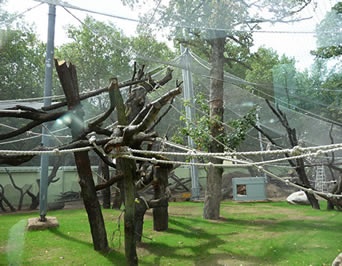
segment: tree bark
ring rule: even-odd
[[[304,162],[302,158],[298,158],[300,159],[296,159],[296,165],[295,170],[297,173],[301,181],[303,186],[306,187],[311,188],[311,185],[306,173],[304,165]],[[313,209],[320,209],[319,201],[317,199],[314,194],[313,194],[306,192],[305,193]]]
[[[157,166],[153,169],[155,169],[154,176],[154,199],[159,199],[165,197],[166,193],[166,188],[168,184],[168,175],[169,171],[167,167],[163,166]],[[155,231],[166,231],[168,228],[168,204],[165,206],[157,207],[153,208],[153,227]]]
[[[87,213],[90,226],[94,249],[100,251],[108,251],[109,249],[106,231],[100,205],[96,194],[95,185],[91,169],[89,156],[87,151],[79,151],[74,153],[75,161],[79,177],[79,182],[81,189],[81,194]],[[80,100],[77,80],[76,67],[71,64],[67,65],[66,63],[59,65],[56,59],[55,64],[58,75],[66,97],[68,106],[68,110],[72,112],[74,116],[72,123],[68,126],[70,127],[73,140],[75,140],[83,137],[84,132],[83,123],[83,111],[80,105]]]
[[[212,40],[211,44],[212,48],[210,78],[210,116],[211,124],[210,131],[212,138],[209,145],[209,152],[215,153],[224,151],[224,146],[215,140],[218,139],[224,134],[224,128],[222,125],[224,108],[223,107],[223,82],[224,74],[223,70],[224,64],[224,55],[225,37],[219,37]],[[206,219],[218,220],[220,216],[220,210],[222,179],[223,168],[209,167],[207,176],[207,180],[204,203],[203,217]],[[210,162],[214,164],[222,164],[222,159],[211,158]]]
[[[136,165],[135,161],[127,158],[120,158],[120,157],[116,159],[117,167],[118,172],[124,174],[123,184],[124,192],[124,199],[125,209],[124,222],[125,244],[125,254],[127,265],[132,266],[138,265],[138,259],[136,251],[135,230],[135,198],[136,194],[135,190],[136,170]],[[120,93],[117,79],[113,79],[112,83],[115,83],[116,85],[114,89],[114,99],[117,110],[118,122],[121,125],[127,125],[128,121],[125,112],[125,108],[121,93]],[[114,133],[114,136],[118,137],[122,137],[122,133],[120,130],[116,132],[117,136]],[[121,147],[119,145],[115,148],[118,150],[125,151],[125,147]]]
[[[136,209],[135,216],[135,241],[137,242],[141,242],[143,233],[144,216],[149,206],[148,207],[147,201],[142,197],[140,197],[136,200],[135,205]]]
[[[113,196],[113,198],[112,209],[116,209],[119,210],[121,208],[122,204],[124,201],[124,195],[123,180],[121,180],[116,183],[116,185],[115,192]]]
[[[108,209],[110,208],[111,204],[111,187],[109,186],[101,190],[103,203],[102,204],[103,208]],[[100,164],[99,166],[101,169],[101,174],[103,179],[107,181],[110,179],[109,166],[102,160],[100,160]]]

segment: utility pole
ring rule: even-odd
[[[191,73],[190,68],[190,61],[189,48],[184,48],[181,44],[180,48],[183,55],[182,59],[184,66],[182,70],[183,81],[184,85],[184,100],[190,103],[185,105],[186,119],[187,123],[192,123],[194,120],[194,116],[195,116],[193,107],[194,103],[193,99],[194,99],[193,85]],[[193,164],[197,161],[193,158],[191,158],[190,161],[192,163],[190,166],[190,172],[192,188],[191,187],[192,195],[191,199],[195,200],[199,199],[200,193],[198,174],[198,167]],[[195,146],[193,139],[188,135],[188,144],[190,148],[194,150]]]
[[[52,87],[52,79],[54,56],[54,46],[55,24],[56,10],[56,6],[52,4],[49,4],[48,23],[48,27],[47,46],[46,50],[45,73],[44,96],[44,107],[51,105]],[[47,207],[48,178],[49,162],[49,158],[48,154],[41,154],[41,162],[40,185],[39,199],[40,205],[40,221],[44,222],[46,221]],[[44,147],[49,146],[49,132],[47,128],[49,123],[44,123],[42,130],[42,146]]]

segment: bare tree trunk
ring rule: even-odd
[[[118,181],[116,184],[117,188],[115,188],[115,192],[113,198],[112,208],[115,209],[120,209],[124,200],[124,194],[123,181]]]
[[[272,111],[277,117],[285,129],[286,130],[288,139],[292,148],[293,148],[299,145],[299,143],[297,137],[296,129],[290,127],[288,120],[285,113],[282,112],[278,106],[275,108],[272,106],[268,100],[266,100],[267,105],[269,106]],[[295,160],[288,160],[289,164],[293,167],[297,174],[301,182],[304,187],[311,188],[311,185],[306,173],[305,168],[304,162],[303,158],[299,158]],[[313,209],[320,209],[319,203],[314,194],[311,194],[306,192],[307,197]],[[286,154],[284,155],[288,156],[290,155]]]
[[[159,199],[166,196],[166,188],[168,184],[168,175],[169,171],[167,167],[156,166],[155,168],[154,177],[154,199]],[[168,229],[168,205],[164,206],[158,207],[153,208],[153,226],[155,231],[164,231]]]
[[[79,177],[79,182],[81,189],[81,195],[88,215],[88,219],[90,226],[94,249],[100,251],[108,251],[109,249],[106,231],[100,205],[96,194],[95,185],[91,169],[89,156],[87,151],[79,151],[74,153],[75,161]],[[70,115],[73,115],[72,122],[69,126],[71,129],[73,140],[81,138],[84,133],[83,122],[83,111],[80,105],[80,100],[78,87],[76,70],[75,66],[71,64],[67,65],[66,63],[59,65],[56,59],[55,63],[56,69],[68,103],[68,110],[70,110]]]
[[[210,115],[211,123],[210,132],[212,137],[209,148],[209,152],[215,153],[224,151],[224,147],[214,139],[219,139],[224,133],[224,128],[222,125],[224,108],[223,107],[223,82],[224,74],[223,70],[224,64],[224,55],[223,55],[225,43],[225,37],[219,37],[211,41],[212,49],[210,79],[211,77],[210,86]],[[209,167],[205,194],[203,216],[206,219],[212,219],[217,220],[220,216],[220,209],[222,181],[223,168]],[[214,164],[222,164],[222,159],[211,158],[210,162]]]
[[[135,186],[134,182],[136,173],[136,168],[134,160],[122,158],[117,158],[117,164],[118,170],[124,174],[124,187],[125,195],[124,199],[125,209],[124,221],[125,243],[125,251],[127,263],[129,266],[138,265],[138,259],[136,251],[135,226]]]
[[[301,181],[303,186],[306,187],[311,188],[311,185],[306,173],[303,159],[301,158],[297,159],[296,160],[296,165],[295,169]],[[313,194],[306,192],[305,192],[310,203],[313,209],[320,209],[319,201],[317,199],[314,194]]]
[[[124,221],[125,243],[125,254],[127,265],[132,266],[138,265],[138,259],[136,251],[135,226],[135,198],[136,194],[135,190],[136,172],[136,165],[135,161],[127,158],[122,158],[118,157],[116,163],[117,161],[117,168],[118,172],[124,174],[123,184],[124,192],[124,198],[125,210]],[[118,121],[120,125],[127,125],[128,121],[125,112],[125,108],[122,97],[118,87],[118,82],[116,79],[111,82],[114,83],[114,81],[116,86],[114,89],[114,99],[116,103]],[[116,137],[121,137],[122,132],[117,132],[118,136]],[[125,148],[120,146],[116,149],[122,149],[123,152]]]
[[[103,203],[102,204],[103,208],[108,209],[110,208],[111,204],[111,189],[110,187],[106,187],[108,188],[104,188],[102,191],[101,190]],[[99,166],[101,169],[101,174],[103,179],[107,181],[110,179],[109,166],[102,160],[100,160],[100,164]]]
[[[143,197],[139,197],[136,203],[135,204],[136,209],[135,210],[135,241],[137,242],[141,242],[143,233],[144,216],[148,207],[148,205],[146,201]]]

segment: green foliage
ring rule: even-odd
[[[257,87],[258,90],[253,93],[259,96],[271,100],[273,96],[273,86],[274,82],[273,77],[273,70],[276,66],[280,64],[279,55],[273,50],[269,48],[262,47],[258,49],[248,61],[249,66],[250,65],[251,69],[247,69],[245,79],[250,82],[258,84]],[[247,86],[247,89],[254,90],[254,86]]]
[[[185,114],[180,117],[180,121],[186,126],[180,127],[178,132],[173,136],[172,140],[178,143],[184,143],[187,136],[192,138],[196,145],[196,149],[204,151],[209,151],[209,144],[211,140],[210,133],[210,128],[214,120],[210,119],[209,112],[209,107],[206,96],[202,93],[198,93],[194,99],[194,103],[196,107],[197,113],[196,120],[193,125],[187,120]],[[229,133],[227,134],[223,133],[217,137],[218,141],[224,144],[230,149],[234,149],[238,147],[245,139],[248,130],[250,129],[251,125],[255,123],[255,114],[256,110],[253,108],[250,112],[246,114],[243,118],[229,121],[228,123],[229,129]],[[184,101],[184,107],[191,103]]]
[[[342,40],[342,2],[338,2],[319,24],[316,28],[318,49],[310,52],[316,56],[315,62],[312,68],[312,73],[310,77],[311,81],[311,87],[305,91],[306,102],[316,103],[316,106],[312,103],[309,110],[324,117],[341,122],[341,86],[342,80],[341,63],[340,58],[342,54],[342,50],[341,46]],[[305,105],[304,100],[301,104]]]
[[[341,55],[342,31],[342,2],[338,2],[332,9],[325,17],[317,27],[316,29],[317,35],[317,44],[319,48],[316,52],[312,52],[320,57],[327,58],[336,56]]]
[[[108,86],[110,79],[116,76],[120,82],[131,79],[133,72],[133,61],[137,61],[138,65],[146,64],[151,68],[153,65],[150,60],[151,56],[155,61],[160,60],[167,60],[174,55],[165,44],[157,41],[152,37],[147,35],[128,38],[121,31],[116,28],[114,24],[101,22],[88,16],[80,27],[71,26],[67,29],[69,37],[74,41],[61,46],[56,53],[57,57],[62,60],[70,61],[77,66],[79,86],[81,91],[98,89],[102,87]],[[92,100],[92,104],[98,108],[103,109],[108,105],[108,101],[107,97],[98,97]]]
[[[140,34],[136,37],[132,37],[130,40],[130,44],[136,54],[133,54],[135,61],[142,65],[146,65],[149,69],[153,69],[153,67],[159,66],[163,62],[171,60],[175,57],[175,53],[171,51],[169,47],[164,43],[157,41],[152,35],[146,34]]]
[[[37,37],[31,28],[24,21],[15,19],[14,15],[6,13],[0,7],[0,23],[3,23],[0,32],[0,77],[0,100],[12,100],[42,97],[44,89],[45,50],[45,46]],[[25,119],[7,118],[0,118],[0,131],[4,133],[10,131],[14,128],[18,128],[29,122]],[[36,138],[30,141],[14,142],[4,145],[3,144],[0,148],[23,150],[29,150],[40,144],[40,138]],[[33,132],[41,132],[41,128],[36,128]],[[39,157],[36,158],[29,163],[33,163],[39,160]],[[42,102],[42,98],[37,100]],[[28,136],[33,137],[29,133]]]
[[[44,79],[45,55],[44,57],[45,48],[43,44],[38,40],[36,34],[26,31],[12,29],[0,30],[1,41],[0,52],[0,59],[1,63],[0,68],[1,77],[0,82],[0,100],[11,99],[18,99],[35,97],[39,97],[43,95]]]
[[[45,46],[38,38],[31,25],[27,23],[14,14],[10,14],[3,9],[2,6],[6,5],[6,1],[0,1],[0,73],[1,77],[0,82],[0,100],[16,99],[40,97],[43,95],[44,81],[45,55]]]
[[[293,103],[292,99],[295,94],[296,89],[296,85],[295,76],[297,72],[295,65],[295,61],[288,58],[284,56],[282,56],[278,65],[274,66],[272,70],[273,76],[275,100],[281,104],[290,108]]]
[[[273,67],[274,67],[280,63],[279,56],[277,52],[270,48],[260,47],[250,60],[249,63],[252,68],[246,71],[246,80],[256,83],[269,85],[273,83],[273,76],[272,71]]]
[[[321,97],[322,101],[326,104],[327,108],[322,108],[322,115],[336,121],[342,122],[342,107],[341,97],[342,89],[342,73],[337,73],[330,75],[322,85],[321,90]]]
[[[122,34],[113,24],[108,24],[98,21],[88,16],[79,27],[71,26],[67,29],[69,38],[73,39],[73,42],[62,45],[56,53],[56,57],[62,60],[70,61],[77,66],[78,76],[80,91],[93,90],[108,85],[110,78],[115,77],[122,81],[129,78],[131,70],[130,65],[130,55],[127,51],[129,46],[129,39]]]
[[[230,133],[228,134],[226,144],[229,148],[233,149],[237,148],[245,139],[248,131],[252,127],[250,126],[256,123],[256,108],[252,108],[243,118],[239,119],[236,119],[229,122],[229,126],[230,125],[232,129]]]
[[[342,55],[342,46],[340,45],[331,45],[333,46],[323,47],[319,47],[316,51],[312,51],[311,54],[315,55],[316,57],[323,58],[327,59],[330,58]]]

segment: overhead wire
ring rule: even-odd
[[[69,5],[64,5],[64,3],[62,4],[57,4],[61,6],[65,9],[65,10],[77,20],[84,25],[85,25],[83,21],[81,20],[76,16],[68,10],[67,10],[66,6],[71,6]],[[239,79],[242,82],[248,83],[248,84],[253,85],[257,85],[257,84],[249,82],[249,84],[248,82],[237,77],[232,77],[238,81]],[[127,52],[128,51],[124,48],[120,46],[118,46],[119,49],[125,52]],[[84,11],[88,12],[90,10],[83,9],[79,9],[79,10]],[[38,1],[40,2],[44,2],[49,3],[52,1]],[[198,57],[196,57],[193,55],[195,60],[198,60]],[[78,9],[73,6],[71,7],[77,10],[78,10]],[[231,74],[230,73],[229,78],[232,78]],[[145,59],[147,58],[144,55]],[[90,27],[86,25],[88,28]],[[161,63],[165,63],[167,62],[163,62]],[[197,61],[200,63],[202,62]],[[137,52],[134,53],[137,54]]]
[[[232,74],[228,73],[225,72],[225,76],[227,76],[230,81],[236,85],[240,85],[241,84],[253,86],[253,90],[254,89],[260,93],[263,94],[269,98],[284,103],[281,105],[286,106],[287,104],[286,102],[280,99],[276,99],[275,96],[268,94],[262,90],[257,87],[263,86],[263,84],[252,82],[247,81]],[[309,111],[292,104],[290,104],[291,108],[294,110],[299,109],[297,110],[302,110],[303,114],[307,113],[321,119],[321,120],[325,120],[331,123],[335,123],[338,125],[342,126],[342,124],[337,121],[323,117],[323,116],[315,114]],[[202,59],[192,52],[190,52],[190,54],[194,60],[204,67],[208,70],[210,70],[209,66],[204,63],[209,63]],[[297,96],[293,96],[302,100],[308,101],[308,98],[301,98]],[[212,77],[203,75],[203,76],[209,79]],[[321,104],[324,108],[329,106]],[[316,105],[316,102],[312,102],[315,103]],[[225,80],[222,81],[225,82]]]
[[[17,15],[12,16],[6,20],[1,21],[0,26],[12,23],[14,20],[18,18],[35,9],[43,4],[44,3],[40,3],[32,7],[26,9],[20,13],[16,14]]]
[[[145,22],[139,19],[135,19],[127,17],[111,14],[107,13],[84,8],[66,3],[66,2],[47,0],[33,0],[35,1],[48,4],[52,4],[66,8],[74,9],[80,11],[108,17],[132,22],[137,23],[150,24],[152,23],[146,22]],[[272,30],[268,31],[264,30],[234,30],[226,28],[221,28],[201,27],[197,27],[197,29],[202,30],[216,30],[229,32],[234,33],[242,33],[247,32],[260,33],[283,34],[315,34],[315,32],[309,31],[282,31]],[[179,28],[191,29],[195,28],[193,26],[185,25],[181,25],[179,26],[175,26]],[[171,27],[175,25],[169,25]]]

